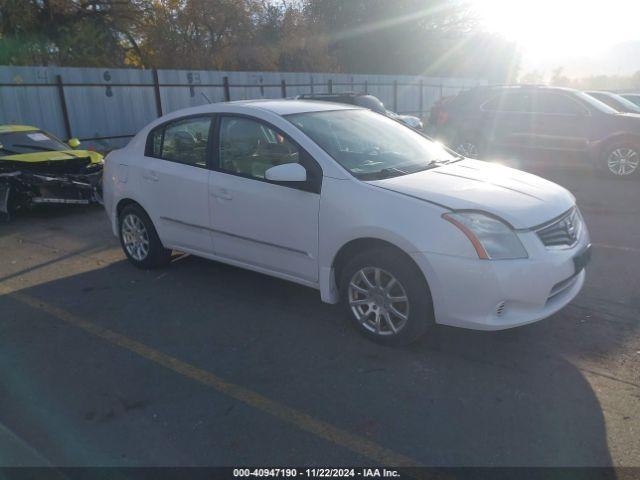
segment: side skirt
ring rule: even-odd
[[[318,290],[320,290],[320,285],[316,282],[310,281],[284,273],[276,271],[244,262],[226,257],[220,256],[205,252],[189,249],[182,247],[167,246],[166,248],[171,248],[182,252],[191,254],[195,256],[204,258],[233,266],[253,271],[292,282]]]

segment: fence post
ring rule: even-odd
[[[161,99],[158,72],[156,68],[152,70],[155,98],[156,108],[158,117],[161,117],[163,114],[162,104]]]
[[[442,80],[441,78],[439,89],[439,95],[440,101],[443,97],[443,87]]]
[[[223,83],[224,95],[225,101],[230,101],[230,95],[229,80],[227,76],[224,76],[223,79]]]
[[[328,93],[333,93],[333,83],[332,79],[329,79],[327,83],[328,91]]]
[[[62,77],[60,74],[56,75],[56,80],[61,108],[65,130],[67,140],[72,138],[72,134],[65,95]]]
[[[281,94],[282,98],[286,98],[287,94],[286,89],[286,83],[285,79],[282,79],[281,82]]]
[[[423,104],[423,96],[424,90],[423,81],[422,77],[419,82],[419,90],[420,88],[419,95],[419,107],[420,115],[424,114],[423,109],[424,105]]]
[[[364,83],[364,93],[367,94],[368,94],[368,80],[365,80]]]
[[[398,84],[397,80],[393,80],[393,111],[397,113],[398,105]]]
[[[314,79],[312,74],[310,77],[310,93],[313,94],[314,92]]]

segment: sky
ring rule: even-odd
[[[573,58],[594,58],[605,53],[612,47],[625,42],[634,41],[640,42],[640,0],[471,0],[486,28],[520,44],[525,68],[534,68]]]

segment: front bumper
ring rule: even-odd
[[[585,269],[579,265],[577,270],[574,258],[591,244],[586,226],[577,244],[570,248],[562,249],[550,249],[545,247],[534,232],[518,234],[529,254],[529,258],[514,260],[485,260],[428,253],[413,254],[413,258],[422,270],[430,285],[436,323],[479,330],[498,330],[520,326],[549,317],[567,305],[580,292],[585,280]]]
[[[69,174],[39,173],[30,171],[0,172],[0,214],[10,214],[12,210],[31,207],[36,204],[79,204],[102,203],[102,167],[81,173]]]

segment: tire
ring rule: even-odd
[[[143,269],[154,269],[168,264],[171,259],[172,250],[164,248],[158,236],[154,226],[151,220],[142,207],[136,204],[130,204],[125,207],[120,214],[118,219],[119,231],[119,236],[122,248],[129,261],[138,268]]]
[[[605,149],[600,162],[600,170],[606,173],[609,177],[624,178],[638,177],[640,169],[640,144],[629,142],[623,142],[612,145]]]
[[[0,185],[0,202],[4,203],[3,211],[0,211],[0,223],[7,223],[11,221],[15,210],[15,194],[11,184],[7,182],[2,182]]]
[[[342,270],[339,281],[341,301],[346,312],[355,328],[370,339],[381,344],[395,346],[408,344],[416,340],[424,334],[434,325],[434,320],[431,296],[428,285],[418,267],[408,258],[392,249],[376,248],[361,253],[349,260]],[[389,301],[393,299],[400,299],[404,296],[407,300],[406,304],[401,301]],[[369,280],[369,287],[365,281],[362,274]],[[385,288],[390,289],[385,294]]]
[[[481,159],[484,154],[484,145],[478,140],[474,138],[470,137],[462,137],[454,142],[452,149],[456,152],[468,158],[477,159]]]

